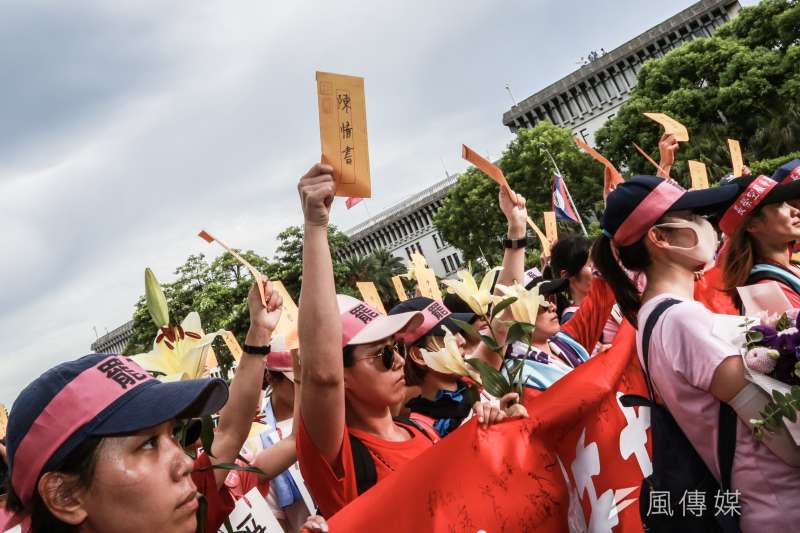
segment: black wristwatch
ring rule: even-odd
[[[264,356],[270,353],[271,349],[271,345],[262,346],[258,347],[254,346],[251,346],[247,344],[242,345],[243,352],[247,354]]]
[[[525,248],[528,243],[527,235],[522,238],[516,239],[504,238],[502,242],[504,248],[509,249],[516,249]]]

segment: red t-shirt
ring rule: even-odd
[[[374,461],[378,483],[400,468],[406,463],[431,447],[434,442],[415,428],[403,425],[399,426],[411,432],[412,438],[401,442],[388,441],[362,431],[345,427],[340,454],[334,465],[327,462],[312,441],[305,428],[301,417],[298,417],[297,438],[297,454],[302,475],[311,494],[325,518],[329,518],[339,510],[358,496],[357,485],[353,459],[349,436],[350,432],[359,439],[369,451]]]
[[[702,304],[708,309],[714,313],[720,314],[739,315],[739,309],[729,293],[725,291],[723,281],[723,269],[718,265],[705,272],[701,278],[695,282],[694,291],[694,299]]]
[[[217,487],[216,481],[209,457],[206,453],[201,453],[195,461],[191,477],[199,492],[203,494],[207,504],[205,530],[216,532],[234,509],[235,504],[227,486]]]
[[[615,296],[612,289],[606,280],[600,277],[594,277],[589,291],[582,301],[580,306],[567,322],[561,326],[561,331],[568,334],[590,352],[592,351],[601,337],[606,323],[610,316],[615,300]]]

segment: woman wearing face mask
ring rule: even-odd
[[[800,307],[800,268],[791,260],[792,244],[800,240],[800,211],[792,205],[800,196],[800,182],[792,182],[790,176],[785,184],[780,184],[775,179],[765,176],[735,179],[732,183],[739,185],[740,192],[736,199],[720,216],[720,229],[728,236],[721,262],[724,288],[734,295],[738,286],[776,282],[794,308]]]
[[[740,491],[741,527],[746,532],[768,524],[777,529],[792,529],[800,519],[800,509],[793,503],[800,491],[800,468],[800,459],[787,431],[767,437],[763,444],[754,439],[749,423],[769,400],[758,388],[746,382],[739,347],[714,335],[714,315],[702,305],[692,300],[696,272],[703,270],[712,263],[717,243],[716,233],[708,221],[698,215],[728,205],[739,189],[730,186],[687,192],[675,183],[650,176],[637,176],[609,194],[603,220],[603,234],[593,248],[592,257],[595,265],[612,286],[624,315],[637,327],[637,348],[652,385],[655,400],[669,411],[699,456],[723,488]],[[723,412],[730,412],[735,433],[732,466],[721,464],[716,441]],[[629,270],[646,273],[647,283],[644,293],[640,295],[619,263]],[[733,411],[720,405],[729,404]]]

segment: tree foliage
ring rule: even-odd
[[[615,118],[597,132],[596,137],[602,153],[634,174],[654,174],[654,169],[633,148],[631,143],[636,142],[657,159],[657,145],[661,130],[660,126],[643,116],[646,111],[664,112],[686,125],[690,133],[690,142],[682,143],[672,175],[688,186],[687,159],[705,162],[711,176],[718,178],[731,171],[730,156],[725,142],[726,138],[740,139],[746,160],[777,158],[800,147],[800,4],[795,0],[765,0],[756,6],[747,8],[710,38],[697,39],[644,64],[638,75],[636,87]]]
[[[512,188],[526,198],[529,215],[543,229],[542,212],[551,210],[552,177],[555,170],[547,152],[551,154],[563,176],[579,212],[587,225],[602,212],[602,167],[577,148],[570,130],[554,126],[548,122],[543,122],[530,129],[521,129],[502,155],[498,163]],[[484,257],[492,265],[498,264],[502,256],[501,239],[506,235],[506,223],[498,204],[498,186],[482,172],[472,167],[462,174],[457,184],[449,191],[442,208],[435,214],[434,223],[447,241],[463,251],[467,260],[475,262]],[[569,232],[581,231],[577,224],[560,224],[560,231]]]

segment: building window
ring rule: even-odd
[[[454,265],[453,261],[452,256],[448,256],[447,258],[450,269],[447,271],[453,271],[457,268]]]
[[[453,256],[455,263],[458,266],[456,267],[461,267],[461,265],[459,257],[457,253],[455,254],[453,254]]]
[[[443,265],[445,272],[449,274],[450,270],[448,266],[445,258],[442,258],[441,261]]]
[[[417,249],[420,254],[423,254],[423,252],[420,244],[418,243],[416,243],[416,245]]]
[[[433,239],[437,250],[441,248],[440,242],[437,234],[435,232],[433,235]]]
[[[406,246],[405,251],[409,260],[411,260],[411,253],[409,247],[407,247]]]
[[[589,142],[588,137],[588,129],[584,128],[585,129],[581,129],[580,132],[579,132],[584,142],[588,143]]]

